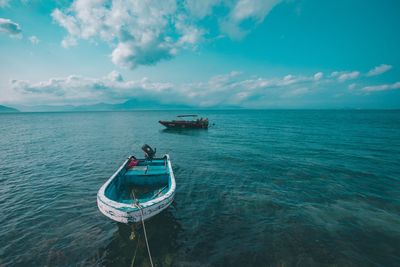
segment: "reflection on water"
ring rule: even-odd
[[[145,266],[149,265],[149,260],[142,227],[140,223],[136,225],[136,236],[134,240],[129,239],[131,229],[129,225],[117,223],[118,228],[113,235],[111,241],[104,247],[100,248],[97,252],[87,263],[98,264],[109,266],[131,266],[133,258],[135,257],[134,266]],[[182,235],[183,230],[180,224],[175,220],[171,211],[172,207],[166,210],[146,222],[147,237],[151,251],[153,262],[156,266],[172,266],[176,251],[179,247],[180,243],[179,239]]]
[[[182,129],[176,128],[178,129],[170,128],[166,128],[159,131],[162,133],[169,134],[183,135],[190,136],[200,136],[208,133],[208,129]]]

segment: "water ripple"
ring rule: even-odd
[[[136,112],[49,113],[0,115],[0,211],[0,266],[130,266],[137,242],[129,240],[129,228],[111,221],[97,211],[96,198],[97,190],[129,154],[141,154],[139,148],[144,142],[156,146],[159,153],[169,152],[178,184],[175,201],[171,207],[148,222],[146,227],[156,266],[398,266],[400,246],[400,167],[400,111],[203,111],[215,125],[207,131],[163,131],[156,121],[173,116],[175,112]],[[143,238],[139,242],[136,266],[148,266],[148,261]]]

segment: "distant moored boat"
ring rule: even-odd
[[[196,118],[199,116],[190,114],[188,115],[179,115],[176,117],[180,118],[175,120],[169,121],[163,121],[161,120],[158,122],[168,128],[183,129],[183,128],[202,129],[207,129],[209,124],[208,118]],[[188,120],[182,119],[186,117],[191,117],[194,119],[190,120]]]

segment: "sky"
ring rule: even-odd
[[[400,108],[400,1],[358,0],[319,1],[315,0],[168,0],[159,1],[145,0],[0,0],[0,104],[11,106],[58,105],[83,105],[101,103],[119,103],[132,99],[152,99],[164,104],[183,104],[201,108],[231,107],[273,109],[277,108],[324,109],[338,108],[383,109]]]

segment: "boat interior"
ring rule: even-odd
[[[113,201],[130,204],[134,204],[134,197],[140,204],[163,195],[167,192],[170,186],[169,172],[166,158],[140,159],[131,158],[123,169],[118,173],[105,190],[105,196]]]

